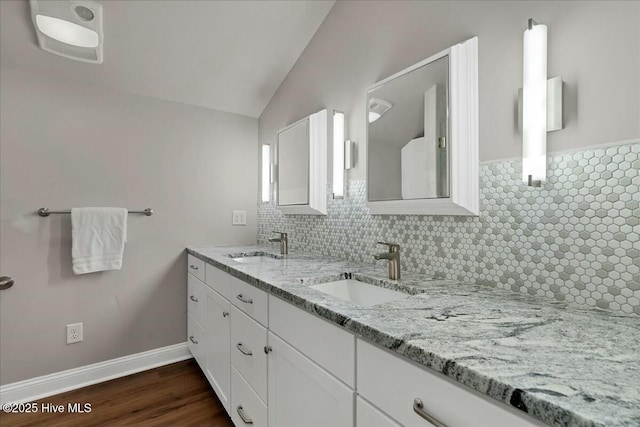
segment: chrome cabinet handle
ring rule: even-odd
[[[242,405],[239,405],[237,408],[237,412],[240,417],[245,424],[253,424],[253,420],[250,418],[248,418],[244,412]]]
[[[198,344],[198,341],[194,339],[194,336],[193,335],[189,337],[190,341],[195,344]]]
[[[194,265],[190,265],[189,267],[194,270],[198,270],[198,267]]]
[[[11,277],[7,276],[1,276],[0,279],[0,290],[5,290],[10,288],[14,285],[14,281]]]
[[[252,352],[249,350],[250,351],[246,351],[243,349],[243,345],[242,343],[238,343],[236,346],[239,351],[245,355],[250,356],[252,356]]]
[[[270,346],[264,346],[264,350],[265,354],[267,354],[271,352],[272,351],[272,347]]]
[[[197,302],[198,302],[198,299],[196,298],[192,295],[191,294],[190,298],[192,301]]]
[[[413,404],[413,408],[415,413],[416,413],[423,418],[436,427],[446,427],[446,425],[428,413],[424,409],[424,404],[420,398],[415,398]]]
[[[225,317],[229,316],[229,312],[223,311],[223,317]]]
[[[238,294],[236,298],[244,303],[251,304],[253,303],[253,300],[251,299],[246,299],[242,294]]]

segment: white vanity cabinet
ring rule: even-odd
[[[323,427],[327,426],[342,427],[350,427],[354,425],[355,339],[354,335],[328,322],[275,297],[269,295],[269,326],[268,383],[269,387],[268,400],[269,425],[281,427]]]
[[[539,427],[545,425],[516,410],[472,390],[442,375],[408,360],[388,350],[362,340],[349,331],[250,285],[211,265],[198,264],[190,259],[188,279],[188,346],[236,426],[269,427],[442,427]],[[195,274],[203,271],[204,284]]]
[[[217,292],[205,285],[205,301],[204,328],[206,332],[206,363],[205,374],[221,402],[227,411],[230,412],[231,374],[230,369],[231,360],[229,343],[230,341],[230,327],[231,305],[228,301]]]
[[[388,351],[359,339],[357,339],[357,379],[359,396],[377,407],[384,415],[405,426],[432,426],[463,427],[467,426],[488,427],[522,427],[545,426],[543,424],[503,405],[492,402],[487,398],[445,377],[418,366]],[[358,413],[362,412],[366,414],[362,419],[358,419],[357,427],[374,427],[369,420],[376,418],[359,398],[358,403]],[[394,426],[378,414],[376,425],[383,426]]]
[[[204,370],[206,366],[205,352],[206,342],[205,332],[203,326],[202,314],[204,311],[204,297],[203,299],[205,285],[192,275],[188,273],[187,282],[188,287],[187,298],[187,343],[190,351],[199,365]]]

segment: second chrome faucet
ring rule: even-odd
[[[280,244],[280,252],[283,256],[288,254],[288,240],[287,233],[283,232],[274,231],[274,233],[280,234],[280,238],[271,238],[267,240],[270,242],[279,242]]]
[[[377,260],[385,259],[389,261],[389,280],[400,280],[401,275],[400,272],[400,246],[399,244],[383,242],[376,242],[379,244],[388,246],[389,250],[388,252],[372,255]]]

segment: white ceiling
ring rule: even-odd
[[[154,0],[100,1],[104,11],[104,64],[98,65],[69,60],[43,51],[38,47],[27,0],[1,0],[0,5],[0,66],[38,70],[52,76],[126,92],[256,117],[260,115],[279,86],[307,45],[333,5],[335,1],[228,1]]]

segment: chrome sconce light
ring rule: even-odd
[[[560,77],[547,80],[547,29],[546,25],[537,24],[533,19],[529,19],[527,29],[524,33],[523,78],[523,86],[519,100],[519,104],[522,120],[521,126],[523,139],[523,156],[522,169],[523,181],[530,186],[539,187],[546,179],[547,132],[562,129],[562,81]]]

